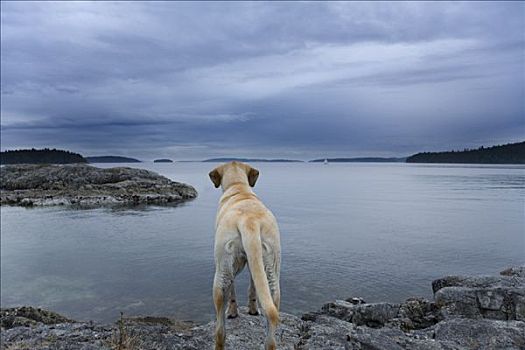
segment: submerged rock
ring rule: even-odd
[[[74,164],[72,165],[8,165],[0,168],[0,184],[1,204],[27,206],[66,205],[93,206],[115,205],[162,204],[174,203],[194,198],[198,195],[192,186],[174,181],[148,170],[123,167],[104,169],[82,164]]]
[[[301,318],[285,313],[280,314],[281,322],[276,332],[276,338],[279,349],[377,350],[406,349],[439,349],[443,350],[478,349],[525,349],[525,322],[521,320],[499,320],[497,315],[470,312],[464,313],[449,313],[450,303],[435,302],[420,298],[411,298],[401,304],[387,303],[365,303],[361,298],[350,298],[345,301],[339,300],[325,304],[320,310],[306,314]],[[1,310],[2,331],[0,337],[1,344],[7,348],[56,349],[113,349],[117,348],[138,349],[212,349],[215,322],[201,325],[159,317],[140,317],[126,318],[113,325],[103,325],[81,322],[74,322],[57,316],[49,317],[27,317],[33,322],[14,324],[3,320],[11,315],[11,311]],[[488,308],[501,310],[506,304],[493,294],[493,289],[510,288],[519,295],[525,290],[521,280],[501,281],[479,277],[447,277],[436,281],[433,285],[439,285],[435,293],[439,300],[439,293],[452,287],[454,292],[458,289],[473,298],[461,297],[465,305],[474,309],[474,304],[482,300],[477,310]],[[264,342],[266,319],[262,316],[249,316],[246,308],[241,306],[238,318],[226,320],[226,348],[238,350],[245,349],[261,349]],[[525,303],[524,299],[515,299],[514,310],[524,310]],[[32,311],[24,311],[16,315],[34,315]],[[478,295],[491,295],[486,300]]]

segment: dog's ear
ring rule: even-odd
[[[247,175],[249,184],[252,187],[254,187],[259,175],[259,171],[257,169],[253,168],[250,167],[250,168]]]
[[[209,173],[209,176],[215,187],[216,188],[218,188],[221,184],[221,176],[218,170],[216,168]]]

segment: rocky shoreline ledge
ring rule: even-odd
[[[412,349],[525,349],[525,265],[504,270],[499,276],[448,276],[432,282],[434,301],[418,298],[411,298],[402,303],[366,303],[362,298],[352,298],[328,302],[319,310],[299,317],[281,312],[281,323],[276,333],[279,349],[375,349],[379,350]],[[123,318],[114,325],[104,325],[91,322],[75,322],[53,312],[28,307],[2,309],[0,314],[2,349],[212,349],[214,322],[202,325],[160,317],[137,317]],[[265,320],[263,316],[249,316],[246,308],[242,308],[239,317],[227,321],[227,349],[260,349],[264,338]]]
[[[72,205],[91,207],[114,205],[163,204],[176,203],[197,197],[197,191],[189,185],[173,181],[156,173],[147,170],[124,167],[120,167],[103,169],[84,164],[58,165],[7,165],[0,168],[0,205],[35,206]]]

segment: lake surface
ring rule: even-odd
[[[318,163],[255,163],[261,174],[254,191],[276,215],[281,229],[282,261],[281,283],[283,311],[299,314],[316,309],[326,301],[360,295],[367,301],[401,301],[411,296],[432,297],[430,281],[447,274],[495,274],[508,266],[525,262],[525,166],[501,166],[346,163],[325,165]],[[49,308],[79,320],[114,321],[122,310],[127,315],[162,315],[205,322],[213,318],[211,287],[214,270],[213,257],[214,221],[220,190],[214,188],[207,174],[216,165],[208,163],[127,164],[156,171],[174,180],[192,184],[199,192],[199,198],[176,207],[154,207],[127,209],[100,209],[78,210],[61,207],[32,209],[9,207],[1,208],[1,306],[31,305]],[[246,304],[247,275],[245,270],[237,280],[237,296],[242,306]]]

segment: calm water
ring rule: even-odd
[[[514,166],[459,166],[388,164],[259,164],[260,176],[255,189],[259,196],[275,214],[280,224],[283,261],[281,278],[283,311],[298,313],[315,309],[329,299],[362,296],[368,301],[401,301],[412,295],[431,297],[430,280],[448,274],[493,274],[511,264],[525,263],[525,168]],[[1,305],[8,306],[27,304],[47,307],[80,320],[114,321],[122,310],[128,315],[153,314],[203,321],[213,318],[211,287],[213,271],[213,241],[215,212],[220,193],[208,180],[207,173],[215,165],[207,163],[182,163],[164,164],[142,163],[135,166],[151,169],[175,180],[191,183],[199,192],[198,199],[177,207],[153,207],[123,210],[107,209],[77,210],[62,208],[40,208],[32,209],[1,207]],[[245,305],[248,276],[243,272],[237,282],[238,298]]]

